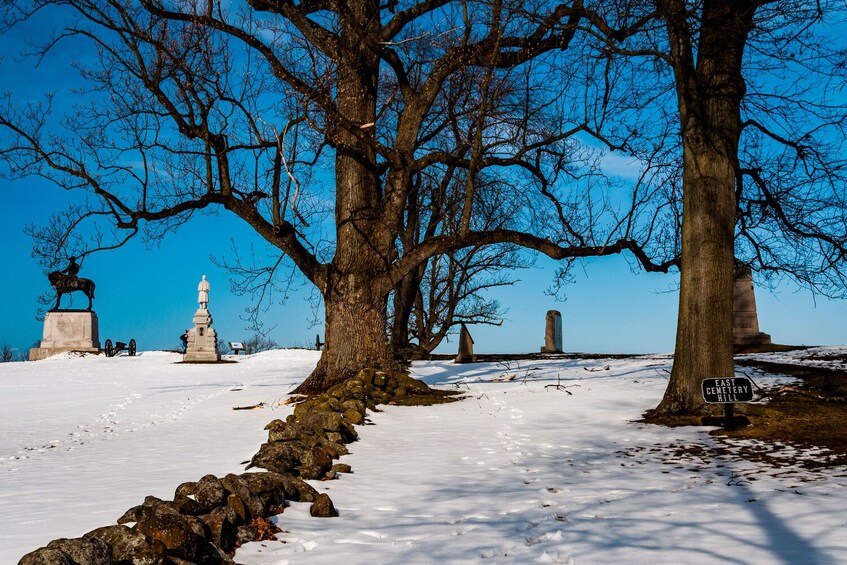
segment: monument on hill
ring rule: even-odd
[[[186,351],[183,359],[187,362],[216,362],[220,360],[220,355],[217,350],[217,333],[212,327],[212,318],[208,308],[210,285],[204,274],[198,286],[198,308],[193,317],[194,327],[188,331]]]
[[[62,352],[73,351],[92,353],[100,353],[99,332],[99,323],[96,313],[92,310],[95,285],[93,280],[76,276],[80,268],[75,257],[70,257],[68,267],[63,271],[53,271],[48,274],[48,278],[57,295],[55,307],[46,313],[44,321],[43,338],[38,347],[29,349],[29,361],[36,361]],[[61,309],[61,295],[76,291],[82,291],[88,299],[88,310],[76,309]]]
[[[771,344],[771,336],[759,330],[757,311],[751,268],[737,261],[735,267],[735,276],[733,300],[733,346],[743,346],[765,344]]]
[[[473,350],[474,342],[465,324],[462,324],[461,327],[459,339],[459,350],[454,362],[457,363],[471,363],[475,361]]]
[[[539,350],[543,353],[563,353],[562,319],[561,314],[558,310],[549,310],[546,315],[545,336],[545,345]]]

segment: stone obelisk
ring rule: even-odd
[[[213,319],[208,309],[210,286],[204,274],[198,286],[198,302],[199,306],[193,317],[194,327],[188,331],[186,352],[183,358],[185,362],[215,362],[220,361],[220,355],[217,350],[217,335],[215,329],[211,327]]]
[[[741,346],[767,344],[771,344],[771,336],[760,331],[758,321],[757,311],[751,267],[736,261],[733,301],[733,346]]]
[[[563,353],[562,319],[561,314],[558,310],[549,310],[546,315],[545,336],[545,343],[540,351],[544,353]]]
[[[458,353],[454,363],[471,363],[475,361],[473,350],[474,342],[465,324],[462,324],[460,332]]]

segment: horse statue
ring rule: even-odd
[[[94,282],[90,279],[79,277],[75,274],[79,271],[79,266],[75,263],[75,258],[71,258],[69,267],[64,271],[53,271],[48,274],[48,278],[51,284],[56,291],[57,295],[55,310],[59,310],[62,294],[77,291],[81,291],[89,298],[88,311],[92,310],[95,286]]]

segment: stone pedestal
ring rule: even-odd
[[[756,303],[751,268],[745,265],[736,264],[733,300],[733,345],[738,346],[765,344],[771,344],[771,336],[760,331],[758,321]]]
[[[217,351],[217,335],[215,330],[211,327],[212,321],[212,317],[207,309],[201,308],[196,311],[193,319],[194,327],[188,333],[188,338],[186,352],[183,358],[185,362],[216,362],[220,360],[220,355]]]
[[[545,345],[539,350],[544,353],[563,353],[563,347],[562,317],[560,312],[556,310],[549,310],[546,315],[545,340]]]
[[[100,353],[98,317],[95,312],[86,310],[53,310],[46,313],[44,322],[43,337],[39,347],[30,349],[29,356],[30,361],[39,360],[62,352],[73,351],[92,353]]]
[[[459,349],[457,357],[455,359],[455,363],[471,363],[475,361],[473,350],[473,346],[474,342],[469,332],[463,323],[461,326],[459,341]]]

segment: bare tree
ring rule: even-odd
[[[619,38],[635,33],[644,21],[614,29],[578,0],[572,3],[478,2],[431,0],[398,3],[357,0],[340,3],[250,0],[245,3],[185,0],[70,0],[60,3],[22,0],[3,4],[3,16],[10,25],[55,8],[54,17],[68,16],[56,36],[48,38],[36,57],[47,57],[64,41],[87,40],[96,47],[97,56],[78,67],[89,85],[80,104],[61,121],[53,119],[48,102],[19,107],[9,97],[0,112],[5,137],[0,148],[12,175],[40,175],[64,187],[85,192],[90,199],[42,232],[40,254],[49,262],[73,244],[77,255],[119,246],[143,231],[158,238],[209,207],[224,209],[248,223],[258,235],[276,247],[322,295],[326,316],[325,349],[316,368],[298,391],[321,391],[365,366],[396,368],[387,328],[387,297],[401,279],[433,257],[490,244],[514,244],[563,260],[628,252],[647,270],[667,270],[676,260],[657,233],[664,210],[641,196],[622,197],[573,157],[586,150],[586,139],[614,147],[626,142],[630,132],[606,127],[616,101],[603,95],[610,79],[587,81],[596,58],[582,30],[589,24]],[[408,245],[400,239],[416,175],[448,166],[464,171],[464,184],[454,183],[457,223],[452,231],[443,227]],[[509,227],[487,227],[477,220],[484,201],[478,195],[494,180],[510,188],[503,201],[516,212]],[[453,97],[458,80],[472,87]],[[74,240],[75,234],[93,234],[93,241]]]
[[[432,257],[405,275],[392,292],[391,325],[392,344],[396,353],[402,356],[426,357],[451,333],[461,325],[485,324],[500,325],[504,311],[497,300],[486,297],[486,291],[511,285],[515,282],[513,272],[532,265],[531,257],[514,245],[499,244],[487,246],[476,246]],[[466,186],[464,169],[449,167],[427,172],[418,176],[406,213],[406,222],[399,236],[402,248],[410,248],[440,230],[446,234],[457,233],[461,218],[461,197],[464,192],[453,185]],[[509,228],[513,217],[520,214],[504,195],[512,190],[495,181],[486,184],[484,174],[478,174],[476,184],[479,203],[476,222],[485,230]]]
[[[273,340],[259,333],[255,333],[249,338],[242,342],[244,346],[244,350],[245,354],[252,354],[270,350],[273,349],[278,348],[278,344]]]
[[[611,50],[623,57],[645,57],[654,62],[653,83],[673,85],[675,93],[672,103],[652,95],[647,103],[676,110],[665,114],[679,125],[677,158],[682,184],[682,218],[680,302],[674,365],[668,388],[654,415],[696,415],[705,410],[699,384],[704,377],[733,377],[732,336],[732,289],[735,258],[763,273],[788,276],[808,287],[831,296],[844,294],[847,234],[844,183],[845,109],[843,91],[843,62],[818,30],[825,17],[844,18],[844,5],[833,2],[806,3],[797,1],[659,0],[647,2],[623,2],[627,19],[657,18],[643,27],[644,34],[615,45]]]
[[[5,343],[0,348],[0,363],[11,362],[15,360],[15,349]]]
[[[516,270],[529,267],[532,259],[507,244],[463,249],[453,253],[436,256],[427,262],[426,269],[415,294],[404,338],[406,343],[394,341],[395,350],[406,350],[411,357],[427,357],[449,335],[457,332],[460,325],[501,325],[507,311],[498,300],[490,297],[487,293],[494,289],[513,285],[518,280],[513,277]]]

